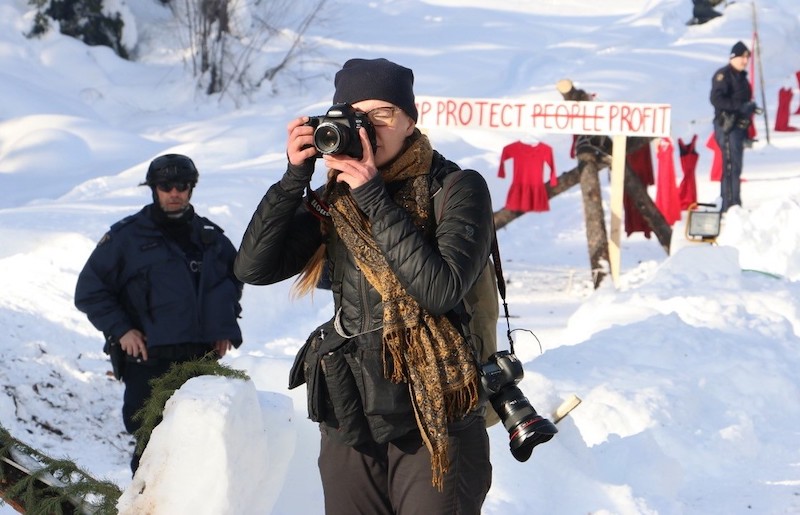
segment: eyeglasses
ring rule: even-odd
[[[393,124],[395,116],[395,111],[401,110],[399,108],[392,106],[386,106],[384,107],[379,107],[371,110],[365,113],[371,123],[375,126],[389,126]]]
[[[169,182],[162,182],[157,184],[156,186],[159,191],[167,193],[175,189],[179,192],[186,192],[192,185],[188,182],[182,182],[173,181]]]

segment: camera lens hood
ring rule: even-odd
[[[527,461],[530,457],[535,446],[550,440],[558,431],[555,425],[550,420],[537,415],[520,424],[510,435],[510,450],[515,459],[521,462]]]

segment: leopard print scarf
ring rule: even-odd
[[[331,217],[339,237],[351,252],[368,281],[381,295],[383,303],[383,360],[385,377],[396,383],[406,382],[409,386],[416,421],[424,442],[431,455],[432,484],[441,491],[443,487],[443,478],[449,467],[447,454],[448,442],[447,424],[464,416],[478,406],[478,373],[471,348],[447,317],[428,313],[402,287],[371,234],[371,225],[346,188],[338,184],[331,194]],[[419,230],[430,230],[428,222],[432,205],[428,182],[433,150],[426,136],[415,130],[409,147],[381,174],[386,183],[402,181],[402,185],[393,197],[394,201],[408,211]]]

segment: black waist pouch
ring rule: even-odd
[[[408,383],[395,383],[384,376],[382,333],[377,332],[361,338],[357,347],[352,353],[345,355],[353,371],[364,402],[364,412],[368,415],[412,415],[412,406]]]
[[[309,418],[314,421],[319,422],[324,419],[326,412],[326,402],[327,394],[322,376],[321,361],[322,355],[344,345],[347,341],[335,333],[332,319],[318,327],[310,334],[305,343],[297,353],[289,375],[289,390],[307,383],[308,410]]]
[[[369,435],[356,381],[344,355],[352,348],[350,340],[337,334],[332,320],[315,329],[297,355],[290,372],[289,387],[291,389],[306,383],[307,389],[308,415],[311,420],[322,423],[334,431],[325,431],[339,442],[352,446],[364,441]]]

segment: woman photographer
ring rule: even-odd
[[[465,338],[460,313],[463,298],[487,264],[493,236],[492,204],[485,180],[476,171],[464,171],[437,153],[418,128],[411,70],[385,59],[350,59],[335,76],[334,110],[353,108],[355,117],[373,126],[375,132],[353,127],[352,117],[330,119],[338,129],[359,138],[362,152],[325,153],[313,136],[318,124],[303,116],[288,123],[288,168],[282,179],[267,190],[246,231],[234,267],[239,280],[252,284],[272,284],[300,274],[295,286],[299,294],[311,292],[325,272],[334,297],[334,318],[312,333],[296,364],[293,386],[308,382],[310,418],[320,422],[321,438],[319,464],[327,514],[357,514],[478,513],[492,481],[488,439],[479,394],[478,368],[473,348]],[[306,195],[320,150],[328,176],[326,187]],[[434,194],[441,196],[434,210]]]

